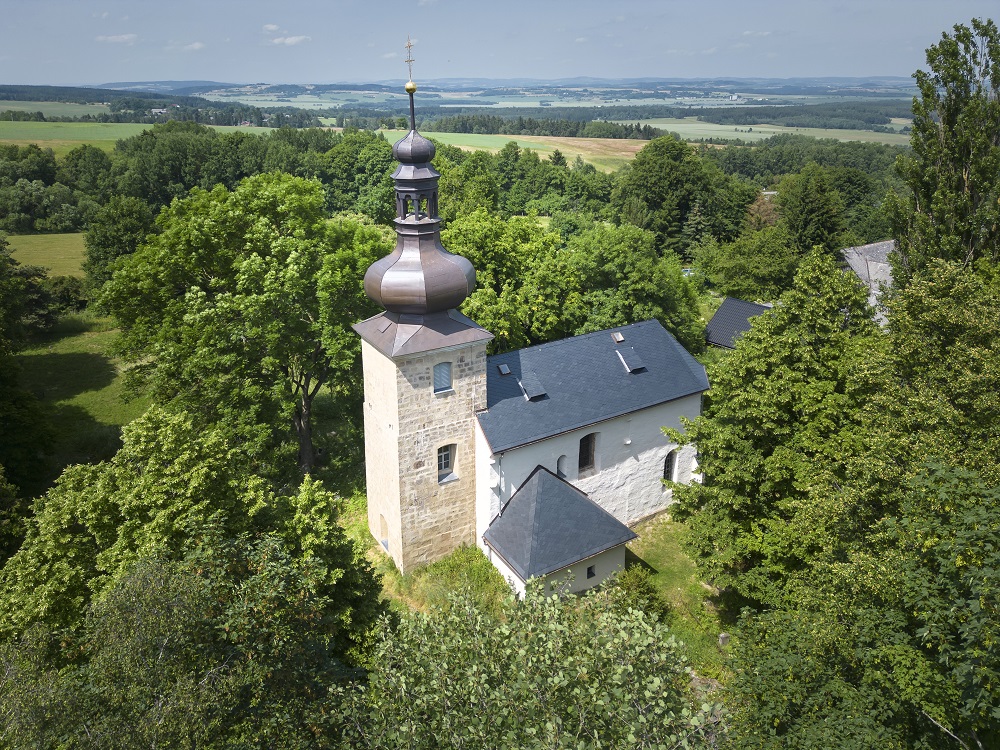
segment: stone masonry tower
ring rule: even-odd
[[[435,152],[434,145],[415,130],[413,95],[417,86],[409,80],[411,130],[392,147],[399,165],[395,172],[397,242],[393,252],[370,266],[364,280],[366,294],[386,311],[353,326],[361,337],[364,378],[364,413],[369,529],[403,572],[438,559],[464,543],[475,544],[475,412],[486,407],[486,345],[493,335],[456,310],[475,287],[475,272],[468,259],[448,253],[441,244],[438,211],[438,174],[430,164]]]

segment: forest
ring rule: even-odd
[[[461,310],[493,333],[496,352],[654,318],[706,364],[711,385],[701,416],[670,437],[697,445],[703,482],[674,487],[686,547],[732,635],[724,673],[708,681],[672,631],[670,611],[640,565],[586,597],[507,596],[475,554],[460,558],[464,586],[430,607],[413,609],[385,599],[376,563],[344,522],[364,489],[360,344],[350,324],[377,312],[363,290],[364,271],[393,247],[393,156],[389,142],[375,131],[280,128],[263,134],[220,133],[192,121],[160,123],[106,151],[83,145],[60,157],[36,146],[0,146],[0,230],[15,233],[85,231],[85,279],[74,281],[16,261],[0,238],[0,748],[323,748],[456,747],[985,748],[1000,745],[1000,159],[1000,34],[994,21],[974,20],[943,35],[918,73],[910,148],[778,136],[753,146],[696,147],[666,135],[652,138],[628,165],[610,175],[557,152],[544,159],[512,142],[494,154],[437,145],[443,245],[473,261],[479,284]],[[19,354],[41,333],[80,311],[113,325],[130,392],[150,406],[93,460],[58,466],[47,451],[59,427],[21,373]],[[862,285],[845,270],[840,249],[894,238],[893,287],[883,292],[880,327]],[[731,351],[705,349],[704,322],[725,295],[773,303]]]

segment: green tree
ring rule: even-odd
[[[709,370],[710,389],[702,416],[686,425],[686,433],[675,438],[697,444],[704,483],[675,487],[678,517],[690,518],[689,546],[703,574],[718,585],[755,601],[776,604],[782,600],[785,583],[821,554],[828,554],[837,538],[837,507],[827,507],[827,497],[811,489],[845,481],[845,461],[864,402],[875,386],[866,368],[858,366],[867,352],[879,345],[865,291],[854,276],[839,270],[830,256],[814,252],[806,258],[795,277],[792,289],[784,294],[775,308],[756,319],[730,356]]]
[[[321,565],[323,580],[312,587],[317,595],[332,597],[325,613],[337,653],[350,660],[360,659],[379,611],[378,584],[366,562],[353,549],[336,522],[335,497],[308,477],[296,490],[277,492],[254,472],[255,458],[240,441],[222,428],[202,428],[187,414],[171,414],[155,408],[125,428],[122,448],[109,463],[68,467],[56,484],[36,505],[34,516],[27,521],[26,541],[0,572],[0,633],[5,641],[21,636],[36,622],[49,628],[76,630],[84,622],[88,606],[99,599],[142,559],[179,560],[203,543],[208,533],[216,547],[247,535],[276,534],[301,563]]]
[[[829,252],[835,252],[839,234],[843,228],[843,200],[832,186],[825,170],[814,162],[810,162],[799,173],[786,177],[779,185],[777,198],[781,213],[795,246],[804,253],[819,245]]]
[[[803,590],[795,606],[748,618],[734,658],[735,676],[729,689],[735,714],[732,741],[736,748],[883,747],[985,748],[994,746],[1000,737],[1000,650],[997,646],[1000,600],[996,571],[1000,568],[1000,552],[992,540],[1000,530],[1000,497],[995,486],[974,472],[941,465],[928,465],[906,483],[898,513],[883,519],[847,562],[818,572],[814,591]]]
[[[900,158],[898,168],[910,192],[905,198],[895,197],[890,203],[890,215],[898,246],[894,265],[895,281],[901,285],[934,257],[974,265],[980,263],[995,265],[1000,261],[1000,170],[1000,33],[993,20],[972,19],[971,27],[960,24],[927,50],[928,71],[918,70],[914,75],[921,95],[914,99],[911,154]]]
[[[107,199],[110,187],[112,163],[111,159],[104,150],[89,144],[85,144],[69,151],[58,164],[57,180],[72,189],[82,191],[100,203]]]
[[[621,171],[612,195],[612,204],[621,220],[653,232],[661,248],[686,254],[688,246],[683,235],[684,228],[697,205],[716,239],[730,240],[738,233],[747,205],[755,198],[756,190],[741,185],[722,174],[714,164],[702,158],[690,147],[669,135],[651,140],[636,156],[627,169]]]
[[[467,596],[455,596],[445,608],[404,616],[398,633],[383,635],[366,690],[347,696],[355,701],[347,721],[354,726],[348,736],[357,744],[373,748],[506,747],[531,748],[629,747],[710,747],[720,734],[717,709],[700,703],[692,690],[681,647],[663,624],[639,610],[617,606],[617,589],[588,594],[576,600],[544,595],[540,586],[532,586],[521,602],[511,597],[496,615],[486,612]]]
[[[534,263],[524,285],[524,297],[529,307],[532,338],[537,341],[547,341],[653,318],[657,319],[685,346],[695,351],[704,347],[703,326],[698,315],[694,289],[682,275],[679,259],[672,254],[659,255],[653,234],[628,225],[617,227],[606,224],[596,224],[591,228],[570,237],[565,247],[547,254]]]
[[[184,406],[207,424],[227,423],[260,451],[262,459],[287,441],[290,427],[296,441],[300,471],[310,473],[316,461],[312,408],[315,397],[336,373],[350,372],[358,345],[348,326],[372,312],[372,304],[362,293],[363,268],[388,251],[392,242],[385,231],[349,221],[329,223],[323,215],[323,192],[318,182],[273,173],[246,179],[232,193],[219,185],[209,193],[198,189],[163,210],[157,220],[162,232],[121,263],[101,299],[123,328],[118,349],[133,362],[132,379],[148,385],[157,400]]]
[[[92,219],[84,236],[85,256],[83,267],[92,288],[99,289],[113,274],[115,261],[124,256],[131,255],[147,237],[157,231],[153,212],[145,202],[138,198],[121,195],[115,195],[97,211]]]
[[[0,650],[4,676],[0,678],[0,715],[4,720],[0,736],[12,746],[44,746],[73,739],[73,746],[105,748],[192,747],[303,748],[329,746],[327,690],[355,674],[358,657],[344,634],[367,624],[357,607],[350,607],[349,579],[335,580],[355,563],[350,545],[335,524],[324,526],[324,549],[305,552],[296,542],[274,532],[223,539],[212,529],[193,538],[190,550],[179,560],[140,559],[89,604],[83,624],[71,634],[35,626]],[[373,601],[378,589],[368,589]]]
[[[746,232],[731,243],[720,244],[710,241],[696,247],[694,253],[696,265],[720,293],[745,300],[775,300],[785,291],[790,289],[800,255],[784,223]]]

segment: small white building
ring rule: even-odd
[[[485,349],[493,335],[456,310],[475,286],[475,272],[468,260],[448,253],[440,243],[437,174],[431,165],[435,146],[417,133],[411,119],[411,132],[394,145],[398,240],[394,251],[368,268],[364,289],[386,311],[354,325],[363,342],[365,436],[369,529],[403,572],[435,560],[463,545],[478,544],[518,591],[530,577],[573,578],[572,591],[592,587],[624,565],[624,544],[636,536],[626,526],[663,509],[671,503],[671,491],[661,480],[690,482],[696,469],[694,447],[671,444],[661,428],[681,428],[681,418],[697,418],[708,382],[703,368],[657,321],[645,321],[488,357]]]

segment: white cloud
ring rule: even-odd
[[[271,44],[282,46],[294,46],[306,42],[311,41],[311,37],[304,35],[295,36],[277,37],[271,40]]]
[[[716,53],[718,49],[717,47],[713,47],[701,50],[701,54],[708,55],[710,55]]]
[[[106,43],[115,43],[131,45],[134,44],[138,37],[133,32],[128,34],[114,35],[100,35],[95,37],[95,41]]]
[[[196,41],[181,48],[185,51],[195,51],[199,50],[204,49],[206,45],[202,42]]]
[[[588,37],[578,37],[574,40],[575,42],[576,43],[584,43],[588,41]]]
[[[747,30],[742,33],[743,36],[764,37],[768,36],[772,33],[769,31],[759,31]]]
[[[262,27],[263,31],[271,33],[279,31],[279,26],[275,24],[269,24],[266,24]]]
[[[381,56],[382,59],[391,59],[399,57],[398,53],[394,52],[389,52],[382,55]]]

